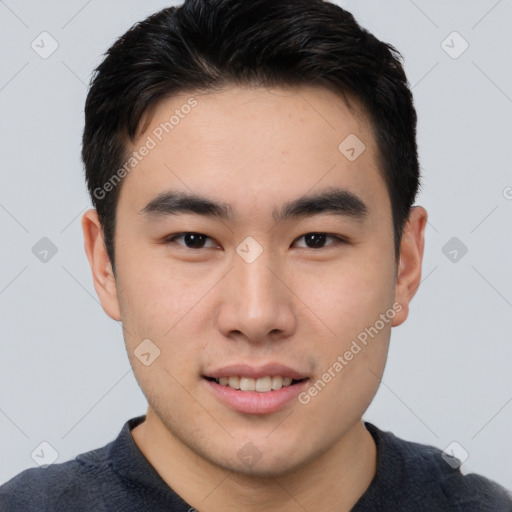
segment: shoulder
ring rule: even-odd
[[[11,512],[38,512],[62,510],[103,510],[102,499],[104,485],[113,478],[107,455],[108,445],[104,447],[80,454],[75,459],[61,463],[55,463],[46,467],[28,468],[15,476],[0,487],[0,510],[5,510]]]
[[[418,484],[423,483],[425,490],[434,496],[438,495],[440,500],[450,506],[449,510],[460,511],[473,511],[512,512],[512,493],[493,481],[481,475],[472,473],[463,474],[460,469],[460,461],[453,457],[449,456],[437,447],[404,441],[407,447],[407,453],[416,454],[421,470],[419,474]],[[413,463],[408,468],[409,472],[415,471]],[[415,459],[411,455],[411,464]]]
[[[364,423],[374,438],[378,447],[378,462],[377,471],[381,473],[379,481],[393,491],[397,503],[410,503],[413,498],[417,504],[423,503],[421,510],[444,510],[456,512],[483,512],[487,511],[500,512],[512,512],[512,493],[496,483],[480,475],[474,474],[463,474],[460,470],[460,461],[447,455],[439,448],[401,439],[390,432],[384,432],[371,424]],[[381,475],[385,471],[394,473],[394,477]],[[404,508],[394,510],[408,510]]]

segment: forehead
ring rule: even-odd
[[[180,133],[190,139],[193,130],[198,137],[207,137],[218,142],[224,142],[226,135],[230,135],[230,141],[236,141],[243,138],[249,129],[261,128],[258,135],[273,137],[278,128],[293,128],[294,135],[307,132],[307,137],[312,140],[322,137],[337,140],[348,130],[361,135],[367,143],[372,144],[371,125],[363,107],[355,97],[349,93],[335,91],[334,86],[281,86],[272,88],[259,86],[252,87],[231,85],[219,89],[196,92],[181,92],[161,100],[146,110],[141,119],[139,126],[139,142],[147,135],[153,136],[158,142],[171,143],[171,139]],[[285,143],[285,136],[276,143]],[[137,147],[137,140],[133,146]]]
[[[362,190],[371,195],[371,190],[385,187],[377,165],[377,150],[367,117],[356,101],[349,96],[350,107],[339,94],[326,88],[309,86],[268,88],[231,86],[220,90],[203,92],[183,92],[162,100],[146,112],[141,121],[141,129],[137,138],[127,149],[140,153],[145,146],[150,147],[127,175],[120,193],[139,206],[157,193],[171,188],[221,198],[224,192],[237,190],[236,203],[257,206],[271,200],[275,203],[287,197],[297,197],[316,187],[339,186]]]

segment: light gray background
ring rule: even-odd
[[[404,438],[444,448],[455,440],[470,454],[462,470],[481,473],[512,489],[512,395],[510,326],[512,315],[512,199],[512,71],[512,0],[449,1],[403,0],[348,0],[341,3],[378,37],[393,44],[403,53],[419,116],[418,139],[424,179],[418,202],[429,210],[423,281],[406,324],[394,330],[387,368],[379,392],[364,418]],[[45,440],[57,450],[59,463],[111,441],[128,418],[145,413],[146,402],[132,374],[123,343],[121,327],[105,315],[97,300],[83,246],[79,216],[90,206],[79,157],[84,105],[90,74],[110,45],[135,22],[170,4],[164,1],[78,0],[68,1],[0,0],[1,71],[0,80],[1,124],[1,164],[0,213],[2,244],[0,271],[0,304],[2,315],[0,370],[0,484],[28,467],[37,466],[30,454]],[[42,59],[30,46],[43,30],[49,32],[60,46],[48,59]],[[455,30],[469,43],[469,48],[455,60],[440,45]],[[58,252],[45,263],[36,258],[31,248],[44,236],[57,246]],[[468,247],[468,252],[453,263],[441,250],[455,236]],[[447,39],[453,53],[463,48],[461,39]]]

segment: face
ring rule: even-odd
[[[217,466],[248,474],[283,475],[335,447],[357,425],[376,392],[385,363],[391,327],[403,321],[407,298],[398,291],[390,200],[377,164],[377,148],[366,118],[330,90],[314,87],[264,89],[232,87],[205,94],[182,94],[164,100],[145,116],[144,131],[130,149],[149,148],[123,181],[117,209],[115,293],[101,297],[107,314],[123,321],[126,346],[135,376],[154,414],[170,439]]]

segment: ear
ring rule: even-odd
[[[409,310],[409,304],[416,293],[420,283],[424,246],[424,232],[427,220],[427,212],[422,206],[416,206],[411,209],[410,214],[403,231],[400,249],[400,258],[397,273],[397,279],[395,287],[395,301],[402,305],[401,311],[396,314],[392,322],[392,326],[398,326],[406,320]]]
[[[121,321],[121,317],[117,293],[117,288],[115,278],[109,257],[105,247],[103,231],[97,213],[96,209],[90,209],[83,214],[82,219],[82,225],[85,251],[92,271],[94,286],[104,310],[109,317],[117,321]]]

